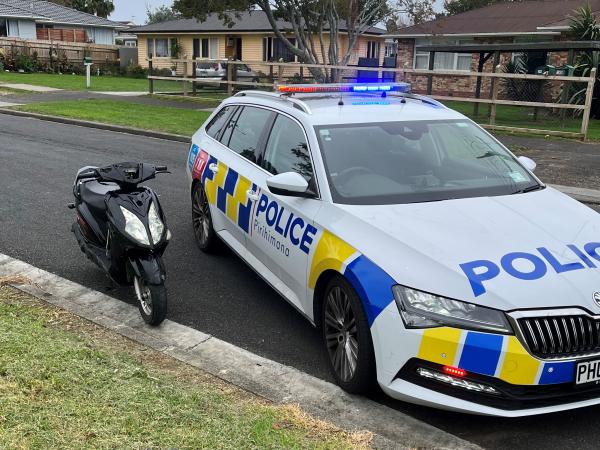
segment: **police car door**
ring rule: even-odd
[[[253,204],[252,200],[247,194],[257,187],[251,181],[254,171],[259,168],[255,165],[257,152],[265,138],[265,134],[268,130],[274,116],[272,111],[261,108],[249,106],[239,106],[230,116],[228,121],[217,137],[220,145],[216,143],[208,157],[203,182],[211,208],[214,229],[231,246],[239,253],[245,256],[247,235],[250,227],[250,217]]]
[[[282,284],[275,287],[303,312],[307,312],[308,305],[306,300],[307,284],[307,268],[311,247],[316,244],[313,240],[317,232],[313,220],[322,203],[318,198],[318,189],[313,169],[313,165],[304,130],[297,121],[283,114],[278,114],[268,135],[263,154],[258,158],[262,169],[259,177],[252,180],[259,186],[255,193],[256,204],[253,213],[248,242],[250,253],[255,254],[279,280]],[[292,171],[299,173],[309,182],[309,188],[314,194],[314,198],[306,198],[271,194],[267,186],[267,180],[271,176]]]

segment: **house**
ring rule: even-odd
[[[131,32],[130,30],[138,26],[134,22],[130,21],[118,21],[119,24],[123,25],[124,28],[117,30],[117,33],[115,39],[116,44],[121,46],[134,48],[138,46],[137,45],[138,40],[136,35]]]
[[[397,42],[397,66],[418,69],[428,69],[429,52],[418,50],[420,46],[432,45],[505,44],[520,43],[529,45],[531,43],[548,43],[568,40],[568,17],[584,4],[579,0],[528,0],[520,2],[504,2],[400,29],[397,32],[384,36]],[[478,70],[479,54],[462,53],[436,52],[434,56],[434,70],[473,72]],[[547,51],[527,52],[529,59],[529,69],[546,64],[551,64],[558,67],[564,65],[569,58],[567,51]],[[475,77],[449,78],[442,84],[438,83],[439,95],[467,95],[473,92]],[[498,62],[503,64],[523,54],[518,52],[504,52]],[[588,0],[593,11],[600,11],[600,0]],[[483,71],[492,71],[494,62],[490,59],[484,64]]]
[[[42,41],[88,43],[107,45],[115,45],[115,31],[126,26],[115,22],[50,2],[38,0],[0,0],[0,38],[5,37],[16,38],[31,41],[35,40]]]
[[[233,26],[229,27],[215,14],[209,15],[203,23],[193,19],[182,19],[138,27],[132,30],[138,37],[139,58],[141,66],[148,67],[148,62],[144,56],[155,59],[155,68],[167,68],[171,65],[168,60],[172,55],[172,42],[177,41],[181,49],[180,58],[236,59],[246,61],[275,61],[294,62],[296,58],[275,35],[265,13],[261,9],[242,13]],[[381,28],[371,27],[358,40],[350,64],[356,64],[359,57],[376,58],[381,63],[383,59],[384,41],[380,36],[386,32]],[[343,22],[339,34],[340,46],[343,53],[348,44],[348,38]],[[292,30],[291,24],[282,20],[278,20],[279,29]],[[329,33],[325,34],[325,43],[328,48]]]

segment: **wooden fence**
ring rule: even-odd
[[[552,135],[581,139],[585,140],[588,132],[596,75],[596,68],[586,77],[504,73],[498,65],[493,72],[473,72],[428,70],[404,68],[375,68],[351,66],[255,61],[227,61],[227,71],[223,79],[208,81],[196,76],[196,65],[201,62],[225,62],[221,60],[193,59],[172,59],[172,64],[183,67],[176,76],[156,76],[153,72],[153,60],[149,59],[149,91],[154,93],[154,80],[166,80],[183,82],[185,95],[189,94],[190,89],[195,92],[196,86],[205,84],[225,86],[229,95],[233,94],[235,87],[269,88],[274,89],[280,84],[285,83],[291,69],[302,82],[315,82],[310,69],[335,70],[344,81],[353,80],[346,74],[361,72],[373,72],[373,80],[390,79],[390,73],[395,80],[411,82],[424,77],[426,82],[422,93],[441,101],[463,102],[473,104],[474,116],[478,115],[480,105],[490,105],[487,115],[488,123],[480,123],[488,129],[512,132]],[[497,121],[498,106],[509,106],[531,108],[536,118],[539,110],[549,110],[564,122],[566,112],[578,111],[577,117],[581,120],[579,131],[571,131],[499,125]],[[510,80],[528,83],[543,82],[560,84],[556,101],[507,98],[500,87],[500,80]],[[477,97],[474,90],[473,96],[461,96],[433,94],[434,80],[445,77],[456,79],[466,77],[475,78],[480,87],[483,79],[489,87],[489,93],[484,97]],[[268,68],[268,73],[257,82],[243,81],[236,80],[236,65]],[[580,86],[582,102],[569,103],[566,93],[574,86]]]
[[[119,58],[118,46],[114,46],[73,42],[47,41],[30,41],[21,39],[7,38],[0,38],[0,47],[5,54],[16,53],[20,55],[35,56],[40,61],[49,62],[60,57],[66,61],[73,64],[82,64],[85,56],[91,57],[94,64],[101,65],[114,64],[118,62]]]

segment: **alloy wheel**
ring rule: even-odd
[[[350,300],[344,290],[340,286],[335,286],[329,292],[326,298],[324,327],[328,353],[335,371],[337,375],[342,381],[347,382],[353,378],[357,368],[359,347],[358,344],[358,333],[355,316],[351,306]]]
[[[194,192],[194,200],[192,206],[192,215],[194,231],[198,242],[202,245],[206,245],[210,230],[211,223],[209,205],[205,195],[201,187],[199,185]]]

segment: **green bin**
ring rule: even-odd
[[[545,64],[547,65],[540,66],[535,70],[535,74],[540,75],[556,75],[556,70],[557,70],[555,66],[549,64]]]
[[[563,76],[573,76],[574,74],[575,67],[569,64],[558,67],[556,70],[556,75]]]

